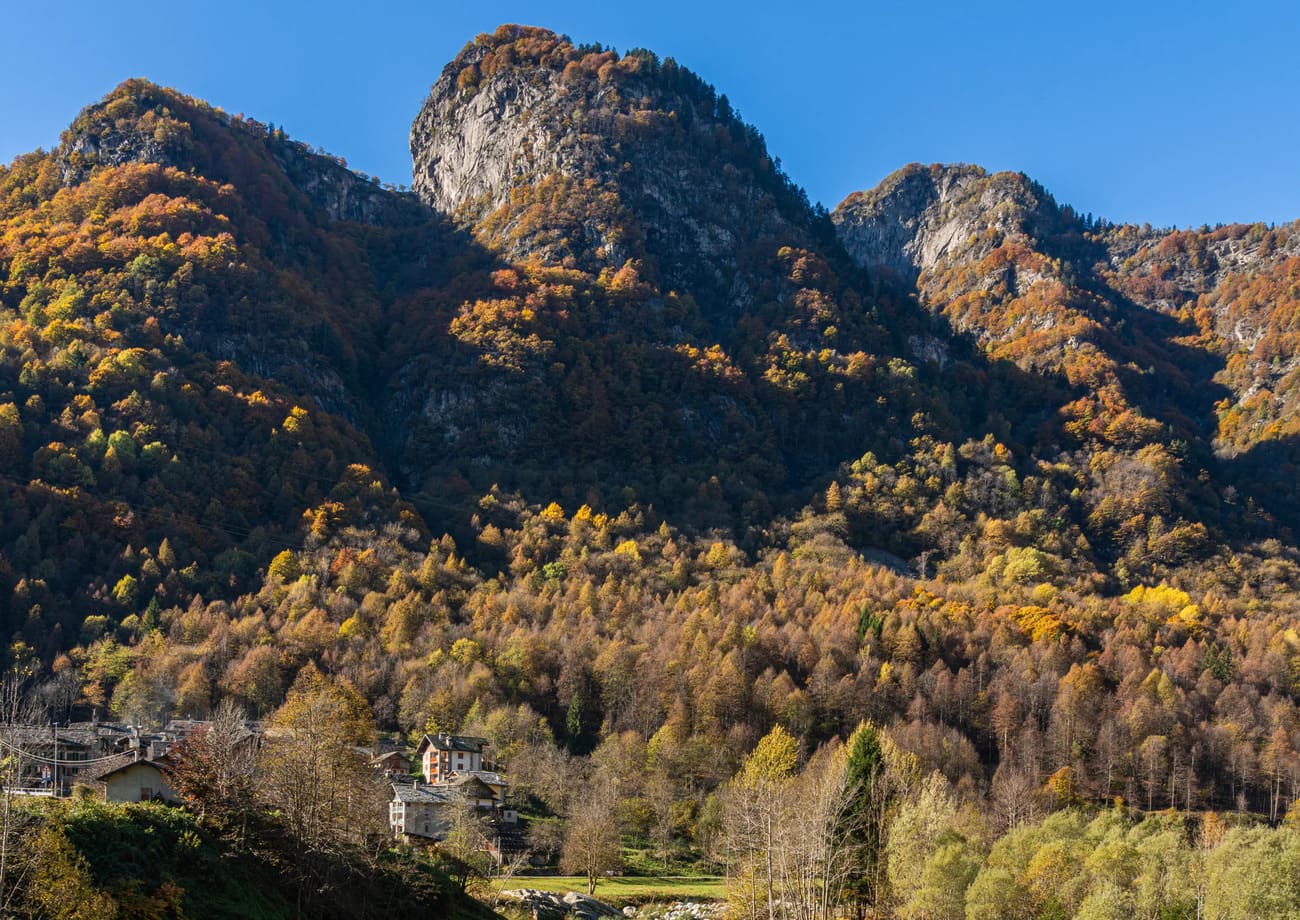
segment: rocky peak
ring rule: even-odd
[[[288,180],[279,190],[291,198],[295,191],[308,199],[295,205],[299,210],[309,202],[330,219],[377,224],[409,217],[416,204],[413,196],[401,196],[348,169],[342,162],[313,149],[256,120],[233,117],[198,100],[139,78],[121,84],[102,100],[85,108],[63,135],[57,154],[62,182],[69,186],[85,181],[94,169],[132,164],[155,164],[198,173],[208,178],[241,186],[264,184],[266,176],[280,170]]]
[[[446,66],[412,126],[410,141],[413,161],[413,189],[428,203],[448,213],[472,203],[484,211],[504,204],[515,181],[533,171],[558,171],[572,159],[579,138],[548,119],[545,103],[557,93],[560,74],[542,64],[544,57],[536,54],[520,59],[499,29],[495,36],[480,36]],[[532,28],[519,31],[520,42],[539,43],[554,50],[563,42],[551,32]],[[560,151],[570,147],[566,157]]]
[[[765,250],[807,243],[812,216],[806,197],[781,174],[757,132],[738,119],[726,99],[690,71],[642,50],[621,55],[598,46],[580,47],[545,29],[505,25],[468,45],[443,71],[412,127],[413,188],[423,201],[478,227],[479,235],[513,259],[533,257],[595,271],[637,260],[655,281],[734,311],[750,304],[756,295],[739,262],[760,238],[777,241]]]
[[[150,163],[181,168],[193,147],[192,127],[186,119],[177,116],[174,105],[182,100],[179,95],[143,80],[133,79],[123,83],[101,101],[85,108],[62,137],[58,153],[61,176],[65,186],[80,183],[97,166],[113,167],[134,163]]]
[[[885,269],[909,281],[945,262],[978,259],[1013,234],[1039,235],[1058,217],[1055,202],[1023,174],[1007,172],[992,174],[977,166],[912,164],[891,175],[870,191],[854,193],[836,208],[833,217],[840,240],[854,260],[868,269]]]

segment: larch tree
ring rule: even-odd
[[[799,744],[782,726],[776,725],[755,747],[732,782],[727,795],[727,826],[731,851],[735,853],[740,875],[733,880],[731,899],[741,907],[743,916],[755,918],[764,910],[770,920],[775,920],[778,909],[778,862],[788,786],[797,766]]]
[[[924,887],[924,868],[941,844],[953,841],[946,839],[956,816],[956,803],[944,778],[936,771],[923,781],[916,795],[902,802],[889,827],[885,857],[891,893],[901,918],[922,918],[928,914],[917,897]]]
[[[363,843],[369,833],[383,831],[376,827],[376,800],[382,800],[381,782],[355,747],[373,741],[375,731],[372,716],[363,698],[350,685],[326,676],[310,664],[301,671],[282,706],[273,714],[260,761],[261,795],[266,804],[281,811],[291,836],[306,850],[330,850],[348,843]]]

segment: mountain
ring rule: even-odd
[[[646,50],[620,55],[597,47],[580,48],[543,29],[509,27],[477,40],[445,68],[413,125],[411,136],[415,192],[434,208],[475,220],[483,236],[513,258],[531,256],[597,273],[638,260],[646,282],[691,295],[719,329],[729,331],[740,313],[757,308],[764,296],[759,277],[777,272],[766,249],[813,244],[815,216],[803,192],[780,173],[758,132],[740,120],[727,101],[691,72]],[[563,208],[553,209],[548,201],[563,196]]]
[[[1289,475],[1265,486],[1254,450],[1295,471],[1293,364],[1297,226],[1240,225],[1195,231],[1163,231],[1084,220],[1021,174],[988,174],[976,167],[913,166],[896,173],[871,192],[852,195],[835,210],[839,239],[860,265],[914,281],[921,301],[962,332],[973,334],[991,355],[1016,362],[1021,368],[1058,373],[1096,395],[1067,410],[1092,430],[1120,430],[1134,443],[1177,437],[1202,454],[1197,460],[1277,513],[1287,530],[1294,530],[1298,506]]]
[[[430,220],[418,206],[390,195],[256,122],[236,120],[171,91],[133,80],[79,116],[56,151],[22,156],[1,175],[3,328],[0,386],[6,513],[1,524],[9,627],[46,656],[76,641],[85,603],[95,610],[116,606],[112,593],[134,605],[140,564],[149,569],[139,613],[241,582],[259,563],[246,549],[295,530],[303,512],[350,478],[365,483],[377,457],[360,425],[384,295],[375,270],[389,243],[380,229],[352,223],[342,232],[332,214],[367,205],[400,226]]]
[[[468,480],[479,493],[496,481],[541,501],[556,497],[611,508],[635,499],[704,524],[753,525],[849,457],[886,444],[880,432],[898,429],[918,409],[910,383],[897,398],[877,403],[908,321],[898,303],[870,288],[834,242],[831,226],[777,168],[761,140],[702,79],[643,50],[622,56],[601,48],[580,48],[544,29],[505,27],[475,40],[445,68],[411,129],[415,194],[449,216],[503,266],[489,284],[431,329],[422,302],[401,324],[417,331],[415,355],[396,370],[401,392],[426,394],[401,427],[412,434],[400,461],[404,476],[416,482],[429,455],[449,458],[435,472]],[[455,358],[443,357],[449,318]]]
[[[701,77],[650,52],[577,45],[544,29],[510,25],[471,41],[443,70],[412,126],[413,192],[386,188],[272,127],[135,79],[78,116],[56,149],[22,156],[0,173],[0,591],[9,664],[29,666],[62,716],[95,711],[148,721],[162,713],[207,714],[220,697],[265,714],[308,663],[350,681],[389,731],[465,729],[546,760],[640,738],[690,779],[680,805],[694,816],[761,734],[779,721],[811,749],[869,717],[975,798],[1036,788],[1067,767],[1081,797],[1161,793],[1173,807],[1271,801],[1261,771],[1279,729],[1295,735],[1300,669],[1297,623],[1297,225],[1162,231],[1083,218],[1025,176],[965,166],[910,166],[825,213],[782,173],[761,136]],[[525,781],[541,800],[561,795],[540,771]],[[1080,739],[1078,725],[1099,726],[1107,740]]]

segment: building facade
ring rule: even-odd
[[[484,770],[484,751],[488,743],[485,739],[469,736],[458,736],[442,733],[435,735],[425,735],[415,751],[421,765],[421,771],[426,783],[436,784],[449,782],[453,774],[476,773]]]

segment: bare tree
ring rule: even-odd
[[[347,882],[346,878],[329,877],[341,867],[338,857],[367,852],[367,846],[386,834],[384,782],[355,747],[374,739],[373,718],[365,701],[349,684],[327,677],[310,665],[301,671],[283,706],[275,713],[258,758],[258,800],[269,810],[278,811],[291,842],[292,871],[296,877],[299,915],[312,902]]]
[[[249,819],[255,808],[254,802],[257,737],[250,731],[240,707],[231,700],[225,700],[218,707],[210,724],[186,738],[173,751],[175,765],[172,776],[172,784],[180,796],[201,819],[240,846],[245,840]]]
[[[795,920],[829,920],[838,915],[846,887],[861,856],[854,842],[856,826],[865,816],[854,812],[855,798],[850,786],[846,751],[838,745],[824,748],[815,755],[802,773],[789,784],[781,816],[779,847],[777,853],[783,914]]]
[[[509,888],[510,881],[528,865],[531,854],[527,849],[512,854],[510,858],[503,862],[498,873],[492,901],[493,909],[499,905],[501,897],[501,892]]]
[[[723,792],[729,850],[739,871],[731,880],[731,900],[742,916],[755,920],[764,912],[770,920],[777,920],[781,886],[779,856],[783,847],[784,820],[798,757],[798,746],[794,738],[779,725],[761,740],[747,758],[740,771]]]
[[[613,795],[605,789],[592,789],[588,795],[578,801],[569,819],[561,859],[562,871],[586,876],[589,895],[594,895],[599,878],[610,872],[618,870],[622,865],[621,840]]]
[[[1005,831],[1036,819],[1040,813],[1038,786],[1028,771],[1007,760],[1000,765],[993,776],[991,790],[991,805],[996,827],[1000,831]]]
[[[793,920],[832,920],[850,902],[861,916],[869,906],[879,908],[881,890],[885,887],[881,849],[894,802],[915,782],[915,759],[899,750],[871,726],[860,726],[847,747],[837,741],[818,750],[801,772],[795,773],[797,749],[793,738],[778,728],[764,738],[723,793],[728,849],[739,870],[729,881],[731,903],[737,914],[750,920],[786,918]]]
[[[12,670],[0,680],[0,916],[8,916],[32,866],[31,851],[27,838],[35,822],[33,814],[20,804],[20,788],[29,782],[28,774],[35,764],[34,757],[25,749],[25,736],[38,722],[41,711],[27,690],[27,676]],[[58,780],[55,773],[51,781]]]
[[[646,785],[646,797],[651,807],[652,817],[651,832],[663,870],[668,872],[675,836],[674,806],[677,801],[677,790],[669,777],[657,772]]]
[[[447,824],[440,851],[451,860],[450,870],[457,887],[462,891],[486,878],[490,872],[491,862],[487,852],[490,830],[485,817],[465,788],[461,787],[454,792],[452,801],[445,811]]]

